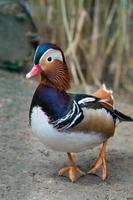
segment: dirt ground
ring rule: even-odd
[[[9,73],[4,71],[0,71],[0,148],[0,200],[133,200],[133,123],[122,123],[117,127],[115,136],[109,141],[107,154],[108,176],[107,180],[104,182],[97,177],[92,175],[86,175],[85,177],[81,177],[76,183],[71,183],[66,177],[57,177],[57,170],[68,164],[67,159],[65,154],[52,151],[48,149],[35,138],[31,135],[31,130],[28,124],[28,112],[33,92],[36,86],[36,82],[32,80],[28,81],[21,75]],[[99,147],[79,154],[75,154],[74,158],[77,164],[82,166],[85,171],[89,170],[90,166],[96,159],[99,151]],[[133,105],[130,103],[124,102],[125,97],[116,98],[116,105],[120,110],[133,116]]]

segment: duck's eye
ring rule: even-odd
[[[53,60],[53,58],[52,57],[48,57],[47,60],[48,62],[52,62]]]

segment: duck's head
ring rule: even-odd
[[[41,75],[41,83],[44,84],[49,84],[61,90],[66,90],[69,88],[70,84],[70,76],[68,68],[66,64],[65,59],[63,52],[59,47],[54,44],[49,43],[45,43],[38,46],[35,52],[34,59],[34,63],[33,67],[30,72],[26,75],[27,80],[28,79],[35,76],[39,74]]]

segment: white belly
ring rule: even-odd
[[[32,111],[31,118],[31,125],[33,134],[39,138],[45,145],[54,150],[65,152],[80,152],[96,146],[100,144],[104,139],[100,133],[94,133],[94,132],[87,134],[89,133],[77,132],[60,132],[54,128],[53,127],[48,121],[49,121],[48,118],[41,109],[40,107],[34,107]]]

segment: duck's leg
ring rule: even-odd
[[[62,176],[67,172],[68,172],[69,179],[73,182],[75,181],[81,176],[85,175],[85,173],[79,168],[81,167],[76,166],[71,154],[72,153],[67,152],[69,153],[67,153],[70,164],[70,166],[68,167],[61,168],[58,173],[61,177]]]
[[[87,173],[92,174],[96,174],[97,170],[101,167],[102,167],[102,177],[101,175],[102,180],[105,180],[107,176],[107,168],[106,164],[105,155],[107,142],[108,141],[104,142],[103,142],[101,150],[99,154],[98,158],[95,163],[92,167],[91,170]]]

